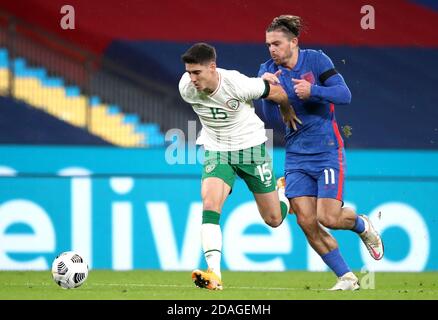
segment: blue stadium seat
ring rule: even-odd
[[[47,99],[47,95],[56,94],[57,100],[53,101],[46,100],[46,107],[39,102],[37,107],[65,120],[65,113],[70,114],[68,121],[83,127],[82,123],[84,118],[83,110],[87,105],[94,107],[101,107],[94,109],[96,112],[95,124],[97,128],[96,134],[100,136],[104,135],[108,139],[112,140],[113,143],[127,146],[137,142],[141,145],[152,146],[164,145],[164,136],[160,133],[158,124],[150,123],[146,124],[142,124],[138,115],[134,114],[124,114],[121,110],[120,106],[112,104],[103,104],[99,96],[93,95],[89,97],[84,96],[78,86],[72,85],[65,85],[64,78],[48,76],[47,69],[40,67],[29,67],[26,60],[21,57],[13,59],[13,66],[18,86],[15,95],[19,94],[19,99],[26,100],[29,104],[33,99],[33,93],[43,96]],[[0,48],[0,68],[9,69],[8,50],[4,48]],[[113,139],[108,135],[111,130],[115,130]],[[55,89],[52,91],[44,91],[44,88]],[[88,104],[83,99],[88,99]],[[94,126],[89,130],[94,130]],[[131,127],[133,131],[129,131]]]
[[[80,91],[79,87],[75,86],[66,86],[65,88],[66,96],[71,97],[78,96],[80,95]]]
[[[89,102],[90,106],[94,106],[102,104],[101,103],[101,101],[99,97],[97,96],[92,96],[89,98]]]
[[[0,48],[0,68],[5,68],[9,67],[8,64],[8,51],[6,49],[2,48]]]

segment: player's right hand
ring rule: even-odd
[[[297,124],[295,123],[298,123],[302,125],[302,121],[298,118],[292,105],[291,105],[286,112],[284,111],[280,108],[280,110],[282,114],[283,120],[286,125],[291,128],[293,128],[294,131],[297,131]]]

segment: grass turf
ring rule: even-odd
[[[211,300],[267,300],[358,299],[362,300],[367,299],[379,300],[392,299],[412,299],[416,300],[431,299],[438,299],[438,272],[406,273],[389,273],[379,272],[374,274],[374,289],[363,289],[353,292],[332,292],[325,290],[334,284],[336,279],[330,272],[238,272],[224,271],[222,276],[224,280],[224,291],[212,291],[196,288],[191,281],[190,272],[179,272],[140,270],[126,272],[101,270],[91,270],[88,278],[84,285],[76,289],[66,290],[58,287],[52,279],[50,271],[25,271],[21,272],[9,271],[0,271],[0,300],[12,299],[27,300],[111,300],[115,299],[120,300]],[[363,286],[372,286],[369,275],[356,273],[362,280]]]

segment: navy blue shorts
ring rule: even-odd
[[[287,152],[286,157],[285,175],[286,185],[285,196],[290,199],[303,196],[308,196],[320,198],[332,198],[343,202],[344,178],[346,170],[345,157],[345,153],[343,148],[319,154],[299,154]]]

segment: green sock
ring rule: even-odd
[[[286,203],[282,201],[280,201],[281,212],[282,218],[282,222],[285,219],[288,214],[289,209]]]
[[[202,216],[202,224],[207,224],[207,223],[211,224],[215,224],[219,225],[220,215],[219,213],[214,211],[208,210],[204,210]]]

